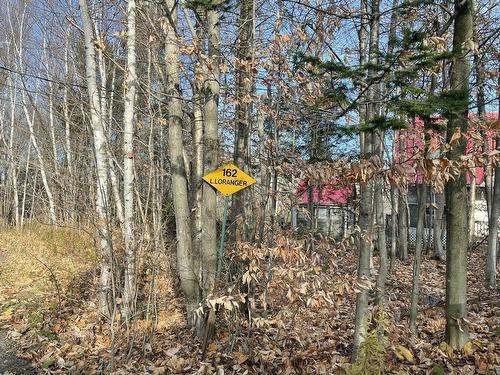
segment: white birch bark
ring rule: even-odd
[[[9,138],[8,143],[6,142],[3,130],[2,131],[2,136],[5,147],[6,145],[9,161],[9,165],[8,178],[12,186],[13,190],[13,202],[14,218],[16,227],[20,226],[19,208],[19,204],[17,174],[17,168],[15,160],[14,151],[15,123],[15,110],[17,102],[17,80],[14,80],[14,85],[11,85],[9,90],[10,110],[10,121]]]
[[[54,91],[50,73],[49,64],[50,64],[47,49],[47,41],[44,35],[43,42],[43,48],[44,52],[45,64],[47,83],[49,88],[48,99],[49,121],[49,131],[51,140],[52,154],[54,167],[54,171],[57,179],[59,177],[59,171],[57,151],[57,146],[55,132],[54,108],[53,93]]]
[[[72,183],[73,181],[73,163],[71,151],[71,124],[69,112],[68,95],[68,86],[66,83],[63,90],[63,113],[65,129],[65,144],[66,152],[65,154],[67,166]],[[69,65],[68,61],[69,55],[69,36],[70,35],[66,34],[65,44],[64,63],[64,71],[65,77],[69,77]]]
[[[107,88],[106,67],[104,56],[101,49],[99,49],[97,55],[98,66],[101,84],[99,86],[99,94],[104,130],[109,171],[109,175],[116,212],[116,216],[118,220],[120,228],[124,231],[123,225],[124,221],[123,204],[120,192],[120,187],[119,180],[117,176],[115,162],[117,165],[117,162],[112,155],[111,148],[108,143],[111,135],[113,116],[114,99],[115,79],[115,69],[113,69],[111,84],[111,91],[108,105],[106,92]]]
[[[97,84],[96,73],[96,67],[93,28],[87,2],[86,0],[79,0],[82,19],[85,43],[85,66],[87,87],[90,103],[91,124],[93,135],[95,153],[97,176],[96,201],[96,207],[98,219],[97,228],[100,239],[101,261],[100,288],[100,295],[99,308],[100,312],[106,316],[110,315],[109,302],[108,304],[111,275],[111,240],[109,230],[108,193],[108,158],[103,121],[103,117]]]
[[[135,24],[136,10],[135,0],[129,0],[127,11],[127,63],[125,84],[123,124],[124,122],[123,157],[123,164],[124,168],[123,175],[124,203],[124,233],[123,231],[125,250],[125,282],[123,294],[123,303],[126,320],[132,318],[135,312],[136,280],[136,254],[134,232],[134,148],[133,144],[134,128],[134,111],[137,79],[136,74]]]
[[[65,84],[63,90],[63,108],[64,130],[65,130],[64,137],[65,158],[69,179],[69,185],[65,194],[65,201],[68,206],[66,210],[68,213],[68,219],[76,220],[76,214],[75,209],[77,192],[75,188],[75,179],[73,167],[72,149],[71,140],[71,121],[69,109],[68,84]],[[67,81],[69,77],[69,33],[66,31],[65,38],[64,65],[64,76]]]
[[[21,75],[21,82],[24,88],[21,90],[22,96],[21,95],[23,111],[28,124],[31,143],[35,150],[39,164],[40,171],[49,206],[49,220],[51,224],[56,224],[56,214],[54,201],[51,189],[49,185],[45,168],[45,163],[40,149],[38,145],[34,131],[34,121],[29,114],[26,96],[27,96],[25,83]],[[23,59],[23,51],[24,25],[26,6],[25,4],[20,20],[19,31],[15,31],[9,15],[10,32],[13,36],[19,33],[19,39],[13,38],[13,42],[17,57],[18,62],[18,66],[23,72],[25,69]],[[36,105],[36,97],[33,104]],[[36,111],[36,107],[32,110]]]
[[[45,192],[46,192],[49,208],[49,219],[51,224],[56,224],[56,213],[53,195],[49,184],[45,167],[45,161],[38,145],[37,139],[34,130],[34,117],[30,117],[29,113],[26,99],[25,90],[22,90],[22,105],[26,120],[28,124],[31,143],[35,151],[39,165],[40,173]],[[35,98],[33,105],[36,106],[37,98]],[[32,111],[36,111],[35,107]]]
[[[23,187],[23,192],[21,208],[20,219],[20,225],[22,228],[24,224],[25,210],[26,204],[27,188],[29,172],[30,159],[31,153],[31,140],[29,140],[28,147],[26,162],[25,173],[25,177]]]

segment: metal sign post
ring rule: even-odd
[[[220,241],[219,250],[217,256],[217,267],[216,272],[217,278],[219,275],[221,270],[222,264],[222,260],[224,256],[224,246],[225,240],[226,226],[228,209],[229,201],[229,196],[224,196],[224,207],[223,216],[222,227],[220,237]]]
[[[250,186],[257,181],[233,164],[225,164],[225,165],[210,173],[203,177],[203,180],[215,188],[224,195],[224,207],[222,227],[220,237],[220,243],[217,258],[217,262],[216,275],[219,276],[222,266],[222,260],[224,256],[224,245],[226,233],[226,226],[229,201],[230,196]]]

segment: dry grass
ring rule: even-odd
[[[6,227],[0,233],[0,328],[10,339],[11,346],[21,357],[29,360],[44,373],[57,373],[88,374],[108,372],[113,361],[116,369],[145,356],[155,342],[162,341],[185,326],[185,321],[180,308],[181,303],[176,299],[172,279],[169,275],[171,268],[167,254],[149,249],[142,251],[141,266],[140,296],[143,301],[139,303],[140,318],[130,327],[126,327],[118,319],[114,328],[98,315],[97,305],[98,256],[92,237],[85,232],[71,229],[34,225],[18,230]],[[115,341],[111,340],[113,328]]]
[[[68,291],[69,287],[77,275],[90,271],[96,267],[96,255],[91,238],[83,232],[67,229],[54,228],[38,225],[34,225],[18,230],[4,227],[0,236],[0,256],[2,260],[0,264],[0,304],[11,302],[11,304],[24,303],[34,304],[41,308],[49,308],[54,303],[58,303]]]

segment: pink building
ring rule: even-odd
[[[292,227],[297,228],[305,227],[314,229],[325,234],[338,238],[346,235],[355,222],[355,209],[352,203],[355,193],[354,185],[343,184],[340,178],[322,186],[309,186],[307,178],[300,180],[295,193],[298,199],[298,205],[292,210]],[[444,141],[443,136],[437,130],[424,130],[424,122],[420,119],[416,119],[409,128],[396,132],[393,152],[395,162],[407,164],[416,167],[417,159],[421,159],[424,148],[424,137],[426,132],[432,149],[439,150]],[[474,171],[476,182],[476,198],[475,207],[476,235],[484,234],[487,227],[487,220],[484,181],[485,177],[485,170],[484,166],[477,166]],[[417,185],[422,183],[422,172],[416,172],[410,179],[408,195],[408,202],[410,218],[410,242],[415,236],[417,204]],[[430,237],[435,210],[431,208],[436,204],[436,195],[431,192],[426,220],[427,232]],[[479,147],[470,139],[467,146],[467,154],[476,153],[480,156],[483,152],[483,148]],[[493,150],[496,146],[493,132],[489,131],[487,137],[489,150]],[[498,120],[498,113],[488,113],[485,121],[492,122]],[[433,119],[435,125],[441,124],[445,127],[445,120],[440,118]],[[471,122],[477,125],[477,115],[471,114]],[[427,158],[438,157],[438,151],[434,151],[435,156],[429,153]],[[385,202],[386,212],[390,214],[389,202]],[[471,176],[468,172],[466,179],[470,187]]]
[[[394,153],[395,162],[410,165],[415,167],[417,163],[416,159],[421,158],[424,151],[424,136],[427,135],[430,148],[439,151],[430,151],[426,157],[429,158],[438,157],[440,147],[444,142],[442,133],[430,129],[424,130],[424,122],[420,119],[416,119],[408,129],[398,131],[395,136]],[[476,199],[474,205],[475,236],[480,236],[485,234],[487,230],[487,216],[485,190],[484,182],[485,180],[485,166],[479,166],[474,168],[473,174],[467,172],[466,181],[469,188],[472,180],[472,175],[475,175],[476,191]],[[410,179],[412,180],[409,185],[408,198],[408,203],[410,214],[410,238],[416,225],[417,215],[417,185],[422,183],[423,178],[421,171],[417,171]],[[478,133],[479,125],[477,114],[470,114],[471,125],[478,126],[470,130],[471,133],[465,136],[469,137],[465,154],[470,155],[477,154],[478,157],[482,155],[484,151],[484,145],[474,141],[474,132]],[[496,142],[493,131],[489,130],[486,134],[489,151],[494,150],[496,146]],[[427,212],[426,222],[428,229],[432,227],[434,211],[428,207]],[[498,120],[498,113],[490,113],[486,113],[486,121],[491,123]],[[436,118],[432,121],[437,125],[444,124],[443,118]],[[436,200],[435,193],[430,193],[430,203],[435,204]]]
[[[305,227],[314,229],[322,233],[333,237],[339,239],[346,235],[354,223],[354,213],[352,205],[353,191],[353,185],[341,184],[340,180],[335,181],[321,186],[309,186],[308,180],[303,179],[299,181],[296,192],[298,199],[298,206],[293,209],[292,216],[292,227],[297,228]]]

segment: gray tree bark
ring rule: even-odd
[[[168,139],[171,164],[173,201],[176,227],[177,249],[177,269],[180,279],[180,287],[186,299],[188,324],[195,327],[197,319],[196,313],[199,292],[197,271],[194,269],[192,247],[189,198],[187,182],[188,178],[183,156],[184,152],[182,121],[182,106],[180,86],[179,63],[179,55],[176,31],[178,16],[178,2],[174,0],[165,0],[166,19],[164,28],[166,33],[165,50],[165,59],[166,79],[165,90],[169,104],[167,117],[168,123]]]
[[[445,205],[445,196],[444,192],[436,192],[435,195],[435,213],[433,233],[434,251],[434,257],[441,261],[445,261],[445,251],[443,245],[443,217]]]
[[[491,210],[491,214],[489,218],[489,223],[488,227],[489,231],[488,236],[487,252],[486,263],[486,275],[487,285],[491,288],[496,288],[496,271],[497,265],[498,243],[498,236],[499,228],[498,222],[500,215],[500,166],[496,166],[494,172],[494,188],[492,205]],[[500,137],[497,137],[496,144],[500,145]]]
[[[360,235],[360,244],[358,264],[358,279],[360,283],[360,290],[357,294],[356,305],[354,338],[353,349],[351,357],[352,362],[356,360],[358,355],[359,349],[366,337],[368,314],[368,301],[369,297],[368,293],[367,282],[370,277],[370,255],[372,247],[373,223],[373,181],[370,180],[360,186],[360,215],[359,224],[361,232]],[[370,25],[369,61],[372,66],[376,66],[378,62],[379,32],[380,13],[379,8],[379,0],[371,0]],[[370,121],[373,117],[377,115],[377,105],[373,102],[377,95],[378,86],[372,81],[376,73],[373,67],[368,68],[368,82],[372,84],[368,93],[368,107],[366,115],[366,122]],[[368,161],[373,155],[375,151],[374,146],[374,136],[373,132],[365,132],[364,136],[363,149],[361,149],[361,158]]]
[[[238,61],[237,81],[236,86],[237,93],[236,116],[236,130],[234,156],[234,163],[241,169],[246,170],[248,165],[248,151],[250,128],[252,101],[251,97],[253,89],[253,53],[252,49],[254,44],[254,0],[242,0],[240,3],[239,26],[239,34],[237,44],[237,50],[236,54]],[[248,220],[250,219],[246,213],[246,196],[248,192],[245,190],[233,196],[232,215],[233,220],[236,224],[235,232],[236,238],[246,241],[250,232]]]
[[[428,186],[425,181],[419,187],[420,191],[418,201],[417,227],[416,230],[416,243],[413,267],[413,277],[411,297],[410,320],[409,325],[411,334],[416,337],[417,329],[417,325],[416,325],[419,295],[420,270],[424,236],[426,207],[428,191]]]
[[[488,218],[488,238],[486,262],[486,277],[487,285],[491,288],[496,288],[496,276],[497,260],[499,241],[498,239],[500,211],[500,165],[497,165],[494,170],[494,189],[491,204],[491,212]],[[496,147],[500,148],[500,136],[497,136],[496,141]],[[500,98],[499,100],[498,107],[500,117]],[[500,88],[500,77],[497,84]]]
[[[469,243],[469,247],[473,243],[475,236],[475,213],[476,191],[476,178],[471,172],[470,177],[470,181],[468,201],[468,221]]]
[[[388,267],[387,244],[386,237],[386,222],[384,208],[384,200],[385,178],[382,176],[378,176],[375,181],[374,200],[376,219],[376,224],[377,246],[379,253],[379,268],[377,278],[377,293],[376,300],[377,304],[382,303],[384,299],[386,279],[387,279]],[[376,152],[382,161],[384,156],[383,147],[383,139],[385,131],[377,131],[375,137],[379,138],[376,142]]]
[[[397,237],[398,233],[397,226],[398,199],[399,193],[399,189],[396,187],[391,187],[391,193],[390,197],[391,207],[391,234],[390,261],[390,265],[389,269],[392,271],[394,263],[396,259],[397,247]]]
[[[461,170],[457,177],[448,181],[446,185],[447,229],[446,289],[446,339],[449,345],[460,350],[469,338],[467,323],[467,260],[468,238],[467,207],[467,194],[465,173]],[[472,30],[473,4],[472,0],[455,0],[455,20],[453,42],[453,51],[457,54],[453,61],[450,83],[451,88],[463,102],[462,107],[459,111],[451,113],[448,126],[447,138],[449,142],[457,127],[462,130],[462,135],[466,133],[468,125],[469,84],[470,68],[470,43],[472,39]],[[457,161],[466,151],[466,140],[464,136],[449,152],[449,159]]]
[[[219,85],[220,67],[220,34],[219,15],[218,10],[210,9],[207,14],[208,48],[208,54],[211,63],[207,72],[204,88],[205,97],[204,112],[205,127],[204,138],[204,144],[205,148],[204,157],[204,167],[207,172],[216,169],[218,165],[218,150],[219,146],[218,125],[218,107],[220,87]],[[202,251],[201,255],[203,288],[205,297],[212,292],[214,287],[217,255],[217,243],[216,226],[217,218],[216,191],[205,183],[203,191],[203,201],[202,220],[203,224],[202,235]]]

